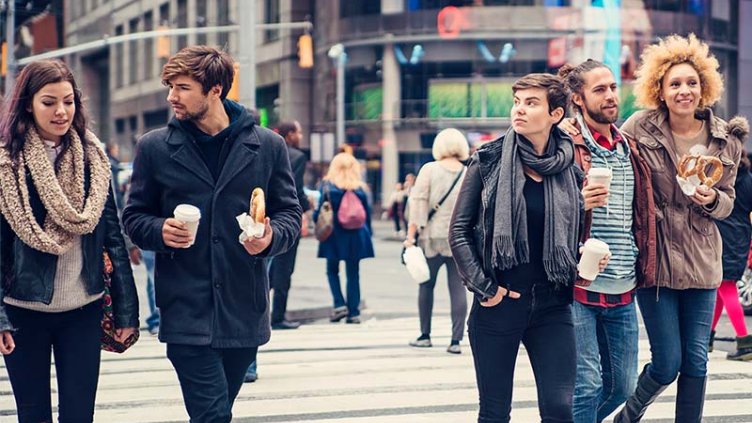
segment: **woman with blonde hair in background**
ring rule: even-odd
[[[318,258],[325,258],[327,263],[327,276],[333,299],[333,309],[329,321],[337,322],[346,317],[346,323],[360,324],[359,309],[360,298],[359,267],[360,259],[374,257],[371,224],[371,208],[368,202],[365,184],[361,176],[361,166],[353,155],[346,153],[339,153],[332,160],[322,183],[319,204],[314,215],[314,221],[318,220],[323,203],[329,201],[333,210],[333,231],[327,239],[319,243]],[[339,261],[345,261],[346,277],[346,299],[343,295],[339,275]],[[339,221],[343,216],[350,217],[347,221]]]
[[[707,353],[717,289],[721,283],[723,272],[721,256],[722,240],[714,221],[724,219],[732,212],[735,196],[734,183],[741,152],[741,141],[749,130],[746,120],[737,117],[726,123],[709,109],[720,99],[723,87],[718,60],[709,52],[709,46],[692,35],[687,38],[674,35],[644,49],[635,85],[637,103],[646,109],[633,114],[620,129],[628,136],[638,142],[638,149],[650,168],[656,212],[657,252],[655,281],[638,285],[637,299],[650,341],[651,362],[645,366],[639,378],[635,392],[628,400],[614,421],[619,423],[640,421],[648,406],[677,378],[675,422],[698,423],[702,420],[707,370]],[[720,161],[723,176],[711,187],[700,185],[693,195],[685,195],[677,180],[680,160],[699,148]]]
[[[451,306],[452,336],[447,352],[455,354],[461,354],[460,342],[463,338],[467,308],[466,292],[453,259],[448,239],[449,224],[464,173],[463,161],[469,158],[469,148],[465,136],[457,129],[449,128],[441,131],[435,138],[432,151],[435,161],[427,163],[421,168],[411,193],[411,204],[407,236],[404,242],[405,247],[413,246],[419,233],[418,242],[426,257],[430,272],[430,279],[419,286],[418,304],[420,320],[421,335],[409,344],[414,347],[431,347],[431,321],[434,299],[434,290],[440,268],[446,265],[447,277]]]

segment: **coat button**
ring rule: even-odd
[[[213,238],[212,236],[212,241],[214,244],[218,244],[220,242],[220,238],[216,236],[214,236]]]

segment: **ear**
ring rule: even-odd
[[[561,107],[557,107],[557,108],[553,110],[550,114],[556,124],[562,120],[565,115],[565,110]]]
[[[572,93],[572,102],[576,105],[581,108],[584,108],[584,103],[581,96],[580,95],[576,93]]]
[[[219,84],[214,86],[210,89],[210,93],[213,95],[215,95],[218,97],[221,95],[223,87]]]

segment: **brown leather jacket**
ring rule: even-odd
[[[638,150],[648,165],[652,173],[653,194],[656,207],[657,246],[656,279],[654,284],[644,284],[643,288],[654,286],[676,289],[710,289],[718,287],[722,278],[721,251],[721,238],[713,219],[725,219],[731,212],[735,196],[734,183],[741,152],[741,131],[748,126],[743,118],[734,118],[729,124],[717,117],[709,109],[698,114],[698,118],[704,119],[709,126],[711,135],[708,145],[708,154],[718,157],[723,164],[723,177],[714,187],[717,193],[717,200],[709,206],[697,206],[681,190],[676,180],[677,154],[673,141],[667,113],[661,110],[639,111],[632,115],[624,124],[621,129],[627,136],[637,141]]]
[[[631,151],[630,158],[635,176],[635,184],[633,202],[633,231],[637,247],[639,251],[635,271],[638,287],[655,285],[656,269],[656,235],[655,204],[652,193],[652,185],[650,168],[640,154],[635,141],[627,136],[627,141]],[[591,167],[591,153],[584,141],[582,135],[573,136],[575,148],[575,160],[586,175]],[[592,221],[592,210],[587,210],[585,214],[585,220],[584,229],[581,233],[581,242],[585,242],[590,236]],[[590,283],[578,280],[578,284],[585,285]]]

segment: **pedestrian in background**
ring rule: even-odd
[[[256,125],[253,118],[243,106],[226,98],[233,80],[233,60],[227,53],[212,47],[198,45],[182,49],[167,61],[161,75],[162,82],[169,88],[167,98],[175,114],[166,127],[148,133],[140,139],[134,163],[130,197],[123,214],[123,222],[132,241],[144,250],[156,251],[155,287],[160,316],[159,340],[167,344],[167,355],[176,371],[191,422],[228,422],[232,420],[232,408],[249,366],[255,358],[259,346],[268,342],[270,335],[269,291],[266,259],[287,251],[299,237],[301,212],[285,144],[277,134]],[[260,238],[252,237],[239,242],[240,230],[235,216],[249,211],[250,192],[259,187],[265,192],[265,228]],[[200,210],[200,221],[194,237],[184,222],[173,217],[176,207],[182,204],[192,205]]]
[[[301,323],[286,320],[285,316],[292,275],[294,271],[296,258],[300,237],[298,237],[288,251],[273,258],[269,270],[270,285],[273,291],[271,314],[271,321],[272,329],[297,329]],[[304,190],[304,181],[307,159],[304,153],[299,149],[303,134],[300,123],[296,121],[286,121],[279,124],[277,130],[278,134],[285,140],[296,187],[298,200],[303,213],[310,209],[310,204]]]
[[[404,215],[403,210],[406,194],[401,183],[397,183],[384,207],[387,211],[388,216],[392,219],[395,229],[394,236],[398,238],[404,236],[405,232],[402,228],[402,222],[404,219]]]
[[[707,369],[707,354],[717,288],[722,281],[721,236],[713,220],[724,219],[731,213],[735,196],[734,182],[741,151],[741,140],[746,123],[737,117],[727,124],[709,109],[720,99],[723,88],[718,61],[710,54],[708,45],[692,35],[688,37],[668,36],[643,51],[635,85],[636,102],[645,109],[632,115],[620,128],[628,137],[638,141],[638,150],[650,167],[656,213],[657,238],[656,277],[654,283],[642,283],[637,292],[637,299],[650,341],[651,362],[645,366],[639,377],[636,389],[614,420],[618,423],[639,421],[650,404],[678,377],[675,416],[676,422],[693,423],[702,421]],[[701,185],[692,197],[684,194],[677,181],[677,163],[696,146],[707,147],[707,154],[720,158],[723,176],[712,188]]]
[[[421,335],[409,344],[414,347],[431,347],[431,323],[435,288],[439,271],[442,266],[446,266],[448,287],[450,299],[452,328],[451,339],[447,352],[455,354],[461,353],[460,343],[463,338],[467,308],[466,293],[453,258],[448,239],[449,224],[464,174],[464,162],[469,156],[469,146],[465,137],[458,129],[448,128],[438,133],[433,143],[432,154],[435,160],[422,166],[417,176],[411,195],[411,205],[407,235],[404,245],[406,248],[415,245],[416,237],[419,233],[418,242],[426,257],[429,268],[430,280],[419,285],[418,302]]]
[[[504,136],[479,148],[470,161],[450,224],[449,239],[452,254],[464,283],[475,295],[468,323],[468,332],[473,354],[480,404],[478,423],[510,422],[515,367],[520,343],[525,345],[535,375],[541,420],[545,422],[573,422],[572,401],[575,382],[576,352],[571,306],[576,273],[579,233],[582,218],[581,173],[574,165],[574,148],[572,140],[556,126],[564,116],[568,103],[567,91],[561,79],[551,74],[529,74],[513,83],[514,102],[511,112],[512,126]]]
[[[752,335],[748,334],[744,313],[740,303],[737,287],[737,282],[742,276],[746,268],[752,239],[752,224],[749,217],[752,212],[752,174],[750,174],[750,159],[743,150],[737,172],[735,187],[736,196],[732,212],[726,219],[716,221],[722,240],[722,246],[723,280],[718,289],[713,319],[710,346],[712,348],[716,327],[724,308],[734,329],[736,336],[736,351],[727,353],[727,358],[731,360],[747,361],[752,360]]]
[[[92,422],[99,375],[103,310],[103,251],[108,253],[113,265],[111,292],[117,341],[123,342],[138,330],[138,300],[127,251],[124,243],[111,184],[109,162],[101,143],[87,128],[87,118],[82,105],[82,95],[69,68],[62,61],[46,60],[27,64],[20,73],[1,123],[0,178],[0,264],[3,281],[0,290],[0,350],[3,354],[16,403],[19,423],[52,422],[50,379],[51,351],[55,358],[59,422]]]
[[[333,209],[333,231],[330,236],[319,244],[317,257],[326,259],[326,273],[333,299],[333,308],[330,318],[330,322],[337,322],[345,318],[347,323],[360,324],[360,277],[359,264],[362,259],[374,257],[371,223],[371,207],[367,200],[366,185],[361,177],[361,167],[355,157],[347,153],[338,153],[330,162],[328,171],[322,182],[319,205],[314,215],[314,221],[318,220],[323,203],[329,200]],[[348,202],[351,207],[362,207],[365,212],[365,220],[362,226],[356,229],[345,229],[337,217],[346,194],[354,194],[357,198],[358,203]],[[346,297],[343,296],[339,274],[339,261],[345,261],[346,285]]]

